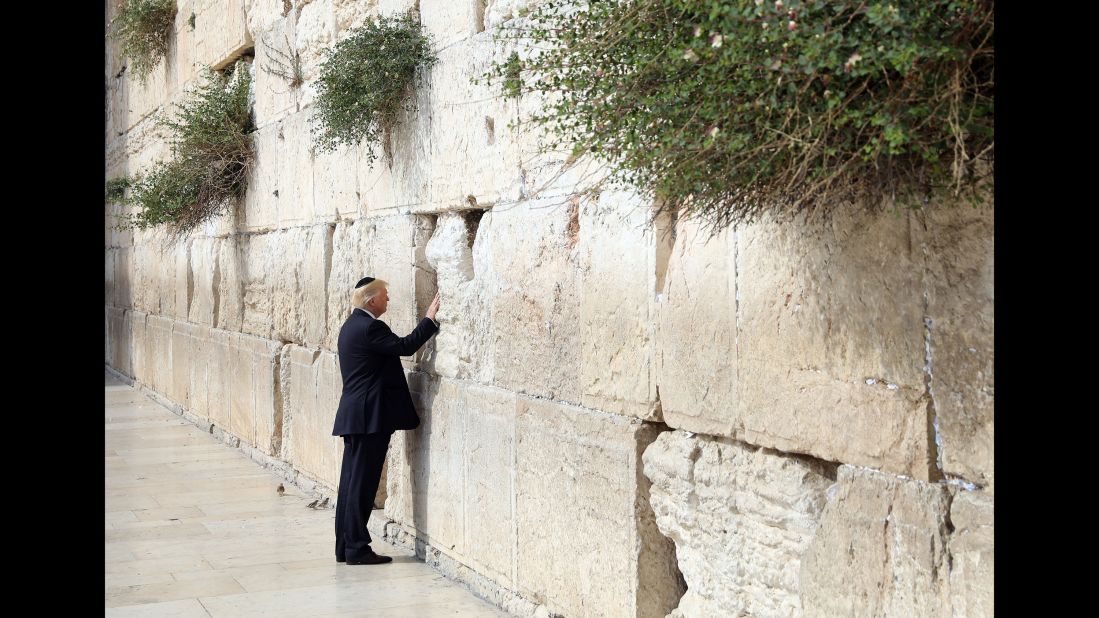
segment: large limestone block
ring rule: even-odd
[[[197,71],[195,63],[196,53],[196,34],[198,15],[194,28],[189,24],[196,0],[178,0],[174,28],[174,41],[170,42],[169,53],[166,62],[166,82],[171,96],[176,97],[183,93],[186,87],[194,81],[197,75]]]
[[[107,249],[104,253],[104,295],[107,306],[118,306],[118,299],[117,286],[118,288],[116,263],[117,259],[117,250],[113,249]]]
[[[279,123],[277,152],[278,164],[277,188],[278,192],[278,219],[280,227],[293,227],[307,224],[312,221],[314,209],[314,159],[308,123],[308,114],[301,113],[290,116]]]
[[[262,130],[296,110],[298,91],[290,86],[290,79],[284,75],[293,76],[292,57],[301,50],[296,46],[295,23],[296,12],[290,11],[284,19],[280,11],[276,11],[277,18],[272,19],[267,16],[255,18],[263,23],[253,25],[253,30],[256,34],[255,85],[255,104],[254,109],[256,126]],[[267,9],[260,11],[249,11],[249,21],[254,19],[253,13],[263,15]],[[272,5],[282,0],[273,0]]]
[[[243,202],[243,219],[240,224],[242,230],[252,232],[266,231],[277,228],[280,198],[279,171],[280,152],[284,147],[284,138],[280,140],[281,122],[276,122],[262,127],[253,133],[255,156]]]
[[[950,519],[953,529],[947,547],[951,557],[950,580],[952,615],[973,618],[994,616],[994,500],[992,495],[983,491],[958,491],[950,506]]]
[[[736,425],[742,427],[742,439],[751,443],[894,472],[927,481],[934,467],[930,449],[923,318],[922,257],[914,247],[907,214],[875,214],[853,207],[841,207],[828,225],[763,221],[736,228],[737,322],[738,341]]]
[[[116,249],[115,272],[116,290],[117,296],[116,298],[117,306],[122,307],[129,307],[133,306],[133,298],[134,294],[133,287],[134,278],[133,269],[134,264],[133,255],[133,249],[130,247],[121,247]]]
[[[373,228],[364,228],[363,232],[369,232],[368,240],[370,261],[366,266],[371,270],[358,277],[369,275],[389,282],[389,308],[382,318],[399,337],[410,333],[424,316],[418,312],[415,301],[413,268],[413,220],[405,214],[368,220]]]
[[[322,341],[325,334],[326,282],[331,252],[331,228],[326,225],[306,228],[297,228],[253,236],[248,239],[244,252],[244,308],[243,325],[244,331],[258,336],[316,345]]]
[[[171,321],[168,327],[170,331],[170,356],[157,361],[166,363],[170,369],[171,381],[166,395],[171,400],[204,416],[208,415],[205,404],[207,391],[206,387],[207,347],[208,327],[180,321]]]
[[[343,145],[331,152],[317,152],[313,164],[314,189],[313,210],[310,220],[315,223],[322,222],[333,222],[343,216],[358,216],[358,158],[359,147]]]
[[[934,204],[913,217],[913,230],[927,261],[925,288],[927,296],[926,335],[929,355],[927,370],[930,375],[930,389],[938,432],[941,465],[945,473],[994,490],[994,218],[991,206],[972,207],[965,205]]]
[[[224,430],[231,430],[232,386],[233,374],[231,338],[233,334],[223,330],[210,328],[206,332],[205,350],[206,366],[207,413],[209,420]]]
[[[245,7],[248,29],[257,38],[279,27],[282,22],[292,20],[295,16],[292,3],[288,3],[283,0],[245,0]]]
[[[279,342],[257,337],[244,337],[253,354],[253,382],[255,390],[255,427],[256,445],[266,454],[286,458],[280,454],[283,437],[283,369],[282,364],[283,350],[290,346],[282,346]]]
[[[109,343],[107,358],[108,364],[120,372],[130,375],[129,362],[130,334],[124,309],[115,307],[106,307],[108,343]]]
[[[430,192],[429,204],[447,206],[467,203],[471,195],[479,204],[512,203],[521,198],[520,156],[515,131],[507,125],[514,116],[515,103],[498,95],[497,86],[481,83],[473,84],[470,77],[479,77],[490,68],[492,61],[503,62],[506,58],[489,37],[483,36],[463,42],[439,53],[439,62],[431,72],[432,109],[443,110],[445,121],[433,123]],[[462,169],[462,174],[452,173],[456,169]]]
[[[645,473],[652,481],[651,502],[661,532],[675,541],[679,567],[688,587],[673,616],[801,616],[800,568],[802,555],[812,540],[825,504],[825,492],[835,479],[835,467],[734,442],[677,432],[663,432],[643,454]]]
[[[483,383],[491,382],[493,374],[492,306],[495,286],[491,264],[491,235],[488,231],[494,226],[495,214],[490,210],[480,219],[474,243],[470,247],[471,219],[460,213],[444,213],[439,215],[423,250],[428,267],[436,273],[436,282],[440,297],[440,307],[436,317],[440,324],[440,330],[428,345],[433,346],[433,352],[425,363],[430,371],[442,376],[471,379]]]
[[[583,287],[578,324],[580,328],[582,403],[587,407],[645,418],[653,418],[656,391],[653,326],[656,237],[648,223],[648,209],[637,194],[609,190],[594,200],[578,199],[573,206],[578,227],[577,242],[583,276]]]
[[[728,437],[736,435],[738,394],[737,299],[737,271],[734,263],[737,239],[731,229],[711,239],[696,222],[681,220],[676,224],[674,246],[669,258],[663,287],[657,291],[657,347],[656,374],[664,420],[671,426],[690,431]]]
[[[219,244],[217,239],[206,237],[192,239],[189,255],[191,276],[193,289],[188,318],[189,322],[210,326],[215,325],[218,315],[217,291],[215,287],[219,270],[217,245]]]
[[[240,331],[242,327],[244,309],[243,304],[243,282],[242,278],[244,263],[241,236],[235,235],[217,240],[215,246],[217,267],[213,284],[213,288],[216,311],[216,327],[230,331]]]
[[[659,433],[654,426],[624,417],[522,396],[517,404],[516,443],[517,584],[520,592],[556,613],[572,616],[663,616],[673,608],[683,591],[674,572],[674,546],[650,524],[654,518],[642,469],[642,452]]]
[[[172,303],[170,311],[165,309],[162,302],[161,312],[183,321],[188,320],[190,304],[193,298],[194,286],[193,273],[190,262],[191,240],[185,239],[171,244],[162,255],[171,269],[171,276],[163,280],[171,282],[169,290],[172,295]]]
[[[420,0],[421,22],[425,31],[431,36],[436,49],[444,49],[483,30],[483,0]]]
[[[386,502],[386,513],[395,520],[413,526],[432,545],[461,561],[469,552],[469,545],[464,538],[466,503],[463,497],[466,453],[465,418],[468,406],[475,405],[479,411],[488,408],[483,403],[465,394],[466,383],[440,379],[432,379],[417,388],[414,397],[421,420],[420,426],[414,431],[401,432],[401,441],[394,440],[390,448],[395,455],[389,458],[389,497]],[[474,543],[490,543],[487,539],[477,538]],[[493,512],[490,516],[503,517],[504,513]]]
[[[839,469],[836,487],[829,489],[819,528],[801,562],[802,602],[805,616],[950,616],[949,563],[947,552],[947,514],[950,507],[949,496],[942,485],[901,478],[879,472],[843,465]]]
[[[196,25],[195,30],[195,55],[196,63],[201,66],[209,66],[217,70],[221,70],[245,50],[253,46],[253,39],[249,31],[245,9],[246,0],[195,0]]]
[[[515,468],[516,394],[502,389],[462,384],[457,394],[464,426],[462,432],[464,439],[463,505],[464,539],[466,552],[475,570],[511,587],[515,585],[517,534],[513,498],[516,494]]]
[[[256,445],[255,428],[255,402],[256,390],[254,380],[254,374],[256,370],[254,356],[250,342],[253,336],[230,332],[228,336],[229,342],[229,432],[241,439],[242,444]]]
[[[394,176],[391,163],[384,157],[382,146],[365,140],[358,144],[355,150],[358,162],[357,169],[357,203],[355,212],[340,211],[341,216],[349,216],[366,214],[371,217],[389,215],[397,213],[397,197],[394,187]],[[371,155],[376,157],[370,162]]]
[[[334,487],[338,486],[343,441],[331,435],[338,402],[340,377],[335,355],[315,349],[290,346],[290,399],[288,408],[289,438],[289,451],[283,456],[296,467]]]
[[[161,302],[159,268],[160,257],[156,246],[149,242],[135,243],[133,250],[133,262],[134,282],[133,307],[148,313],[158,314],[161,310]]]
[[[150,384],[149,374],[147,372],[146,355],[146,324],[148,317],[146,313],[138,311],[128,311],[132,324],[132,342],[131,349],[132,375],[138,383]]]
[[[147,322],[146,351],[145,357],[151,379],[150,386],[157,392],[170,398],[169,392],[173,381],[172,366],[172,319],[158,315],[149,315]]]
[[[373,236],[373,221],[360,220],[335,224],[332,239],[332,264],[328,282],[327,317],[327,336],[323,347],[336,352],[339,332],[352,310],[351,299],[354,284],[361,278],[370,274],[370,241]]]
[[[132,69],[127,68],[124,77],[127,83],[123,97],[127,113],[125,130],[130,131],[147,119],[165,103],[169,101],[169,87],[165,65],[165,61],[161,60],[150,72],[143,83]]]
[[[494,278],[492,309],[494,376],[495,384],[511,390],[572,402],[580,402],[581,331],[578,327],[583,290],[579,251],[576,245],[575,211],[565,202],[540,200],[520,203],[514,207],[493,210],[491,224],[477,235],[489,233],[492,246],[492,266]]]

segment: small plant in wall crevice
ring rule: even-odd
[[[320,68],[317,84],[317,96],[313,132],[315,145],[318,151],[331,151],[341,145],[354,145],[365,139],[370,143],[384,145],[389,131],[398,120],[401,111],[413,109],[410,96],[417,71],[432,66],[437,59],[431,48],[431,42],[416,19],[413,11],[404,14],[370,23],[352,31],[348,38],[336,44],[328,53]],[[371,149],[369,156],[371,164],[376,156]]]
[[[171,117],[157,120],[171,131],[172,159],[157,164],[147,173],[131,180],[126,204],[135,207],[135,213],[120,217],[121,226],[142,229],[166,224],[173,238],[182,237],[199,225],[230,208],[236,199],[243,196],[254,157],[253,130],[250,100],[251,77],[248,63],[241,59],[224,75],[208,71],[203,82],[183,103],[176,104],[177,112]]]
[[[120,7],[118,15],[110,22],[109,36],[121,44],[121,53],[127,60],[135,75],[144,82],[160,60],[166,56],[177,10],[174,0],[128,0]]]

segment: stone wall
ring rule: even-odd
[[[531,0],[181,0],[169,56],[143,85],[125,71],[115,44],[107,45],[106,178],[130,175],[169,155],[163,130],[153,122],[194,84],[202,67],[222,68],[243,54],[253,60],[256,159],[247,195],[231,212],[175,244],[162,232],[113,229],[120,205],[105,205],[105,363],[334,494],[343,442],[329,435],[341,387],[335,345],[354,281],[367,273],[391,283],[387,323],[400,335],[412,330],[437,290],[442,294],[441,330],[417,355],[402,359],[423,420],[419,429],[394,435],[380,498],[395,529],[522,602],[508,607],[567,616],[991,615],[993,585],[993,218],[991,209],[935,203],[920,211],[872,213],[842,208],[828,225],[760,220],[707,239],[694,222],[666,217],[649,224],[653,205],[632,192],[584,193],[582,164],[562,171],[560,157],[539,152],[542,136],[514,120],[540,102],[504,100],[493,87],[469,82],[511,51],[491,31],[535,3]],[[369,143],[324,154],[312,151],[310,137],[317,72],[325,50],[367,20],[417,6],[440,61],[416,82],[415,105],[392,134],[392,157],[367,165]],[[288,44],[302,55],[306,83],[296,90],[263,68]]]

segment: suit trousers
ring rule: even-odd
[[[370,553],[371,537],[367,528],[367,522],[371,513],[392,432],[393,431],[369,434],[350,434],[342,436],[344,441],[344,450],[336,506],[335,529],[337,559],[362,557]]]

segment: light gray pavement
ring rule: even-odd
[[[282,478],[107,373],[105,393],[105,616],[219,617],[238,616],[277,616],[502,617],[506,614],[418,560],[411,551],[374,540],[374,550],[395,557],[391,564],[350,566],[334,562],[333,509],[313,510],[305,506],[312,500],[287,483],[283,496],[277,493]]]

